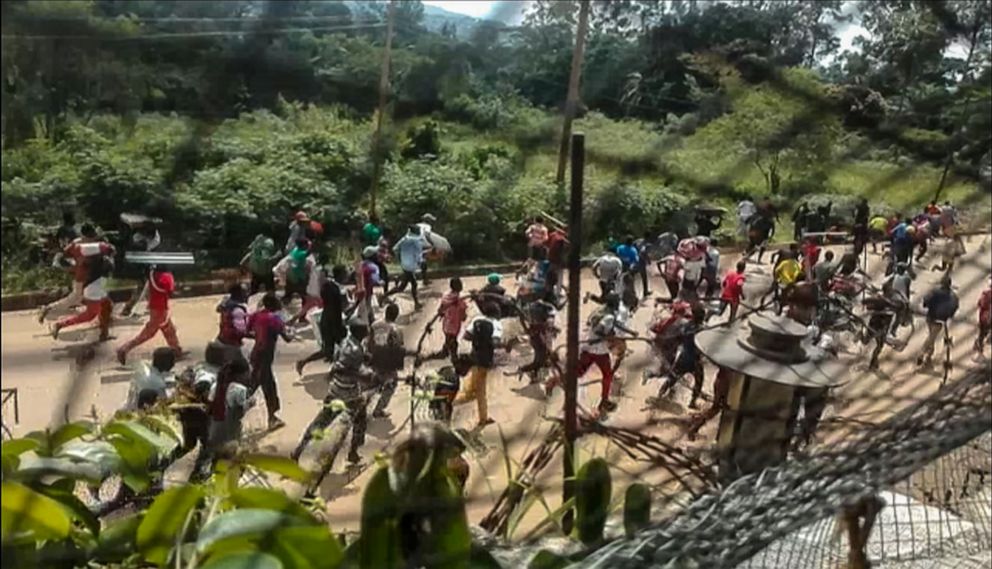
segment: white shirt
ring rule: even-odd
[[[125,410],[134,410],[138,408],[138,398],[141,392],[147,390],[152,390],[156,392],[161,399],[167,396],[167,391],[174,385],[175,381],[174,375],[170,372],[161,372],[147,363],[142,362],[139,366],[131,382],[129,389],[125,406]]]
[[[107,297],[106,284],[106,277],[100,277],[85,286],[83,290],[83,299],[89,301],[101,301]]]
[[[686,260],[684,266],[683,278],[691,282],[696,282],[700,280],[702,272],[705,266],[705,261],[701,259],[692,261]]]
[[[493,329],[493,333],[492,337],[495,343],[502,338],[503,330],[502,324],[499,320],[490,318],[483,316],[476,316],[469,324],[466,328],[463,337],[468,334],[473,329],[476,322],[482,320],[488,320],[492,325]]]
[[[589,328],[588,335],[589,342],[581,349],[591,354],[595,354],[599,355],[609,353],[609,344],[606,340],[614,335],[617,317],[612,314],[607,313],[601,317],[597,326]]]
[[[754,203],[748,200],[744,200],[739,203],[737,207],[738,217],[741,221],[746,220],[756,214],[757,211],[756,206]]]
[[[618,280],[621,274],[623,266],[621,259],[615,255],[610,254],[599,257],[594,263],[593,268],[598,270],[600,280],[604,282],[612,282]]]
[[[320,290],[325,278],[325,272],[322,267],[314,266],[314,268],[310,270],[308,284],[306,290],[306,295],[316,298],[320,298]]]

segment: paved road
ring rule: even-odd
[[[16,435],[62,421],[95,415],[103,421],[124,402],[130,371],[114,362],[112,347],[138,330],[143,318],[119,319],[115,322],[116,341],[97,347],[95,360],[79,374],[75,356],[96,336],[96,330],[67,330],[55,342],[36,321],[32,311],[2,314],[2,385],[19,389],[20,424],[12,426]],[[528,386],[496,370],[490,376],[490,414],[498,424],[486,429],[482,437],[489,449],[472,456],[469,511],[471,521],[478,522],[505,485],[506,471],[500,432],[507,440],[508,455],[518,462],[539,442],[549,424],[540,417],[559,414],[563,397],[560,390],[547,401],[537,386]],[[940,385],[939,374],[918,372],[910,361],[923,341],[918,333],[901,355],[887,350],[879,373],[866,373],[862,360],[853,357],[849,382],[836,391],[837,400],[826,413],[878,422],[916,398],[925,397]],[[326,392],[325,364],[315,363],[302,378],[292,369],[295,360],[315,349],[312,338],[280,346],[275,369],[282,396],[285,428],[257,438],[260,450],[285,454],[292,448]],[[980,290],[988,284],[990,269],[989,236],[973,236],[967,242],[969,253],[954,274],[963,307],[953,325],[955,377],[974,366],[972,346],[977,321],[975,307]],[[645,343],[631,343],[632,351],[620,373],[626,379],[618,410],[609,420],[614,424],[636,426],[666,439],[675,440],[690,451],[709,448],[716,425],[707,425],[697,443],[684,442],[679,428],[671,423],[647,426],[643,400],[657,389],[657,384],[641,385],[640,374],[650,359]],[[174,317],[183,346],[199,359],[207,342],[216,334],[215,296],[177,300],[174,304]],[[328,514],[335,529],[355,527],[360,490],[370,473],[368,468],[349,471],[339,468],[326,480],[321,493],[329,501]],[[402,437],[398,428],[406,417],[409,406],[408,390],[401,386],[390,407],[391,419],[371,421],[364,456],[387,450]],[[667,479],[657,468],[643,474],[646,465],[629,459],[604,439],[589,437],[583,440],[581,457],[607,454],[615,467],[621,489],[625,478],[640,478],[657,483]],[[399,298],[408,347],[413,349],[446,284],[437,280],[424,294],[426,305],[423,312],[411,314],[412,302],[402,294]],[[555,460],[537,483],[546,487],[551,508],[559,501],[560,461]],[[581,383],[580,401],[591,408],[599,398],[598,372],[591,372]],[[749,265],[749,297],[767,285],[768,265]],[[936,282],[939,272],[922,271],[913,286],[917,299]],[[650,301],[634,315],[633,327],[645,335],[652,309]],[[474,405],[457,409],[454,424],[469,427],[476,422]],[[247,418],[249,431],[262,431],[265,411],[255,408]],[[132,362],[145,358],[164,341],[159,337],[132,353]],[[508,356],[508,369],[530,360],[529,353]],[[438,349],[442,340],[439,330],[429,336],[429,349]],[[881,270],[880,257],[870,256],[869,267],[874,274]],[[592,275],[583,274],[583,290],[595,290]],[[466,289],[480,287],[482,278],[466,278]],[[665,289],[658,276],[651,278],[656,294]],[[662,411],[661,416],[683,413],[680,405]],[[707,366],[706,392],[710,390],[714,368]],[[540,519],[545,513],[536,506],[527,519]],[[732,255],[724,255],[725,268],[737,261]],[[4,410],[4,421],[9,424],[12,418],[9,408]],[[924,330],[922,319],[917,317],[917,331]],[[923,263],[928,267],[937,261],[931,256]],[[596,305],[583,306],[583,317]],[[823,432],[822,439],[839,436]]]

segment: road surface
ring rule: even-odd
[[[19,390],[20,424],[12,425],[12,409],[4,408],[4,420],[16,435],[62,422],[65,417],[106,420],[124,403],[131,371],[114,361],[113,347],[139,330],[143,316],[114,320],[115,341],[97,347],[94,361],[80,374],[75,358],[97,335],[94,329],[64,331],[56,342],[36,320],[36,312],[2,313],[2,386]],[[563,397],[560,389],[548,400],[539,388],[502,373],[530,360],[527,353],[509,355],[506,367],[492,371],[489,380],[489,414],[496,422],[481,434],[487,448],[470,454],[469,519],[476,524],[492,506],[507,478],[507,463],[514,472],[528,451],[540,442],[550,423],[541,417],[560,414]],[[885,350],[879,372],[866,372],[864,357],[853,357],[847,384],[837,390],[825,417],[843,416],[876,423],[915,400],[929,395],[940,386],[940,366],[921,373],[912,362],[922,343],[925,326],[921,317],[916,315],[916,333],[902,353]],[[313,363],[301,378],[294,372],[293,362],[316,349],[312,335],[304,334],[300,341],[279,345],[275,369],[282,399],[281,415],[288,425],[276,432],[263,434],[265,410],[254,408],[246,420],[249,433],[260,451],[288,454],[317,410],[327,390],[326,363]],[[387,453],[407,432],[398,428],[409,414],[409,389],[401,385],[390,406],[390,419],[370,419],[367,442],[363,450],[366,468],[350,469],[339,463],[321,487],[330,522],[336,531],[356,528],[361,489],[373,470],[368,467],[377,452]],[[680,425],[664,421],[650,426],[644,400],[657,391],[658,382],[641,385],[640,376],[651,360],[646,343],[634,341],[620,373],[624,381],[618,409],[609,419],[609,424],[632,426],[675,443],[692,454],[711,447],[717,422],[711,420],[695,442],[686,441]],[[952,274],[962,305],[950,331],[954,338],[952,378],[976,366],[972,345],[977,324],[976,303],[981,290],[988,286],[990,271],[990,240],[987,234],[966,238],[968,253]],[[189,363],[202,357],[204,347],[217,333],[217,296],[174,300],[173,315],[183,347],[193,352]],[[591,436],[581,440],[580,461],[594,455],[607,455],[614,468],[615,488],[625,488],[627,479],[639,478],[655,484],[669,479],[664,470],[629,458],[603,438]],[[399,294],[407,346],[412,350],[448,283],[438,280],[422,292],[425,310],[412,314],[412,300]],[[552,510],[560,501],[561,462],[556,457],[537,481]],[[747,294],[752,299],[768,285],[769,265],[749,264]],[[599,399],[598,371],[591,371],[580,382],[580,401],[591,410]],[[922,269],[913,285],[915,305],[938,280],[940,273]],[[633,315],[633,329],[646,336],[654,303],[649,300]],[[456,408],[454,425],[469,428],[476,423],[474,404]],[[159,336],[130,354],[132,363],[149,358],[152,350],[165,343]],[[544,508],[535,505],[520,528],[547,515]],[[431,333],[425,353],[439,349],[442,338],[439,330]],[[663,417],[686,413],[678,403],[653,414]],[[656,274],[651,278],[655,296],[668,297],[663,283]],[[881,274],[881,257],[869,255],[870,273]],[[598,289],[591,274],[583,274],[583,291]],[[707,363],[705,392],[710,393],[715,369]],[[482,277],[465,278],[466,291],[483,285]],[[926,269],[936,263],[939,244],[922,264]],[[723,255],[723,271],[734,265],[736,255]],[[818,437],[822,442],[837,436],[824,429]],[[583,304],[583,319],[597,305]],[[675,399],[684,404],[687,390],[683,389]],[[503,440],[510,460],[504,460]],[[564,314],[558,320],[564,329]]]

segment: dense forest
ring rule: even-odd
[[[3,290],[25,288],[46,275],[27,268],[29,244],[67,208],[112,230],[121,212],[136,211],[163,217],[174,245],[211,251],[211,262],[223,265],[260,230],[281,236],[291,211],[302,206],[321,218],[330,237],[348,237],[368,210],[374,163],[383,163],[378,209],[387,227],[395,231],[428,210],[436,214],[459,260],[511,258],[524,248],[519,235],[524,218],[541,210],[564,214],[565,190],[554,179],[563,108],[574,44],[578,1],[533,1],[519,27],[492,21],[437,20],[416,0],[397,3],[385,127],[378,145],[373,137],[386,35],[385,2],[80,0],[76,1],[8,0],[2,6]],[[992,116],[992,10],[987,0],[777,1],[592,1],[576,129],[587,134],[586,187],[589,243],[675,224],[687,206],[702,201],[728,206],[745,194],[765,194],[787,206],[799,199],[832,199],[842,207],[856,196],[868,196],[877,210],[908,211],[936,197],[977,204],[970,212],[988,222]],[[850,49],[841,50],[840,31],[853,19],[866,30]]]

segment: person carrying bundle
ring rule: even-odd
[[[113,271],[113,263],[110,257],[100,253],[107,250],[98,243],[79,244],[79,248],[85,255],[87,261],[79,261],[86,271],[83,282],[82,299],[85,310],[79,313],[63,317],[53,324],[51,328],[52,337],[57,339],[60,332],[65,328],[82,324],[98,319],[100,332],[99,341],[103,342],[109,340],[109,329],[111,320],[112,304],[106,289],[107,276]]]

